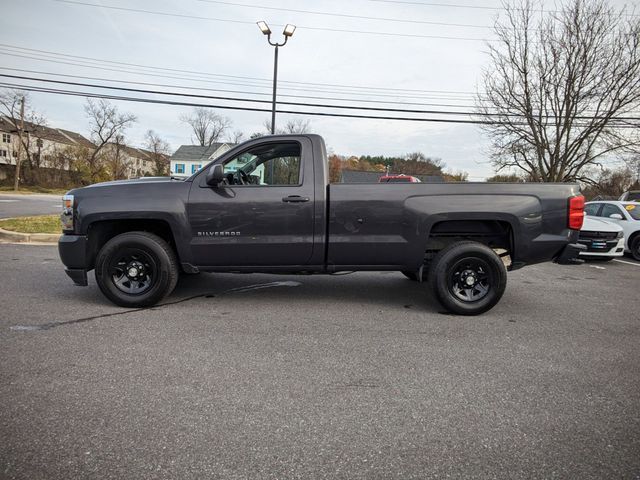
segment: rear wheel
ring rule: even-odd
[[[179,270],[175,254],[166,241],[156,235],[145,232],[129,232],[117,236],[108,241],[99,252],[96,261],[95,275],[98,286],[104,295],[115,304],[125,307],[147,307],[156,304],[173,291],[179,276]]]
[[[435,296],[444,307],[450,312],[462,315],[477,315],[487,311],[497,304],[505,291],[507,278],[507,271],[500,257],[491,248],[479,243],[470,241],[456,242],[439,252],[432,261],[429,272],[430,285]]]

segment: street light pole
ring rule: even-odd
[[[268,43],[275,48],[274,57],[273,91],[272,104],[271,134],[275,133],[276,102],[277,82],[278,58],[278,53],[279,47],[285,46],[288,40],[293,34],[296,28],[294,25],[289,24],[285,25],[283,32],[284,38],[284,42],[280,43],[274,42],[271,41],[271,31],[265,21],[259,21],[257,24],[263,34],[267,36]]]
[[[274,51],[274,63],[273,86],[272,107],[271,130],[271,134],[275,134],[275,127],[276,105],[276,101],[277,79],[278,59],[278,55],[279,45],[276,43]]]

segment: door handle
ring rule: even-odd
[[[297,195],[292,195],[290,196],[284,197],[283,196],[282,201],[286,203],[301,203],[310,201],[310,197],[304,197]]]

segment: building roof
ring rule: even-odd
[[[95,147],[92,142],[80,134],[72,131],[44,126],[25,121],[24,124],[24,130],[28,132],[33,137],[58,143],[69,145],[82,145],[90,148]],[[16,133],[17,127],[8,116],[0,116],[0,131],[11,133]]]
[[[171,161],[198,161],[207,162],[223,146],[233,147],[236,144],[224,142],[226,143],[214,143],[210,146],[190,145],[181,145],[171,157]]]
[[[378,183],[380,178],[381,177],[387,175],[393,175],[382,172],[360,171],[346,170],[342,170],[341,181],[343,183]],[[445,179],[441,176],[423,175],[410,175],[420,179],[424,183],[443,183]]]

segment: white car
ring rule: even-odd
[[[625,241],[625,250],[631,254],[633,258],[640,261],[640,203],[634,202],[608,201],[596,201],[585,204],[585,214],[590,217],[597,217],[616,224],[622,228],[624,232]]]
[[[610,260],[624,255],[625,246],[625,242],[623,230],[620,226],[606,220],[587,216],[585,218],[577,242],[587,247],[587,251],[581,251],[579,255],[584,258],[588,258],[604,260]]]

